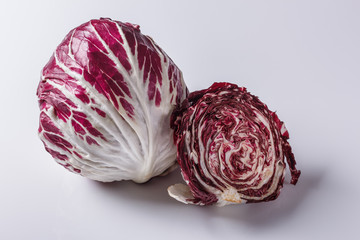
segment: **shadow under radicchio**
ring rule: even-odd
[[[290,185],[290,175],[288,171],[281,193],[277,199],[273,201],[240,205],[236,204],[223,207],[207,206],[183,205],[170,197],[166,190],[171,183],[183,182],[179,168],[165,176],[158,176],[145,183],[140,184],[129,181],[125,181],[106,183],[92,181],[100,191],[112,198],[129,201],[129,200],[135,204],[143,205],[145,203],[156,206],[161,205],[171,205],[178,207],[184,208],[185,212],[190,209],[192,216],[197,215],[204,219],[209,220],[208,224],[212,225],[212,220],[217,219],[229,220],[243,224],[251,228],[262,229],[281,224],[290,219],[301,207],[304,202],[308,201],[311,196],[320,186],[326,174],[326,168],[317,169],[313,167],[304,171],[302,177],[299,181],[296,186]]]
[[[326,172],[324,169],[313,169],[310,171],[304,171],[302,177],[297,184],[296,187],[290,184],[289,180],[286,178],[284,182],[284,186],[279,196],[276,200],[267,202],[245,204],[241,206],[237,205],[229,205],[231,206],[221,208],[210,206],[206,214],[211,214],[212,217],[216,216],[217,217],[239,222],[246,225],[257,229],[261,228],[261,229],[284,223],[286,221],[288,221],[291,216],[294,215],[301,206],[319,186],[323,179]]]
[[[156,204],[173,204],[175,205],[179,203],[175,201],[168,195],[167,190],[169,183],[175,183],[181,181],[183,181],[180,172],[179,167],[172,172],[164,176],[160,176],[154,177],[147,182],[139,184],[132,181],[123,181],[106,183],[93,181],[99,187],[100,191],[102,191],[106,194],[111,195],[116,198],[128,200],[129,199],[134,202],[144,203],[144,202]]]

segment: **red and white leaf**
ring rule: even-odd
[[[149,37],[142,34],[138,26],[109,19],[100,19],[87,22],[69,32],[43,69],[37,93],[41,112],[40,119],[39,135],[44,143],[46,149],[61,165],[74,172],[98,181],[109,181],[130,179],[139,182],[145,182],[153,176],[159,175],[175,163],[176,148],[172,140],[172,131],[170,127],[170,115],[176,104],[180,103],[188,93],[180,70],[159,46]]]

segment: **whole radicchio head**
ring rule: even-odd
[[[132,180],[138,182],[144,182],[155,176],[163,173],[174,165],[176,157],[176,147],[172,140],[172,130],[170,126],[170,115],[176,105],[186,98],[188,92],[180,70],[159,46],[149,37],[142,34],[137,25],[106,19],[89,21],[72,30],[59,45],[47,64],[43,69],[40,83],[37,92],[41,112],[40,117],[39,135],[46,149],[58,163],[71,171],[92,179],[101,181]]]
[[[286,157],[292,176],[291,183],[295,185],[301,173],[295,167],[296,162],[288,141],[289,135],[283,122],[256,97],[247,92],[246,89],[229,83],[215,83],[208,89],[191,93],[188,98],[183,102],[182,106],[174,111],[172,125],[174,129],[174,139],[177,144],[177,160],[181,168],[181,173],[187,185],[181,184],[176,184],[168,188],[169,195],[182,202],[200,205],[208,205],[215,204],[219,206],[235,203],[245,203],[267,201],[273,200],[277,198],[283,185],[286,164],[284,160]]]

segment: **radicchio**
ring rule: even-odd
[[[144,182],[172,167],[176,158],[176,148],[172,140],[172,130],[170,126],[170,115],[175,106],[184,100],[188,93],[181,71],[159,46],[149,37],[142,34],[138,25],[101,18],[97,20],[92,20],[70,31],[58,47],[43,70],[37,93],[41,112],[40,117],[39,135],[46,149],[58,163],[71,171],[92,179],[102,181],[129,180]]]
[[[214,83],[210,88],[191,93],[181,106],[174,111],[172,125],[174,129],[174,139],[177,144],[177,160],[181,168],[181,173],[187,185],[181,184],[176,184],[168,188],[169,195],[182,202],[200,205],[208,205],[215,204],[219,206],[235,203],[247,203],[273,200],[277,198],[283,185],[286,164],[284,158],[286,157],[292,176],[291,183],[295,185],[300,175],[300,171],[296,169],[294,156],[288,142],[289,134],[283,122],[279,120],[278,116],[255,96],[250,94],[245,88],[229,83]]]

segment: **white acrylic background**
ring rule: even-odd
[[[237,239],[353,239],[357,236],[360,210],[360,155],[360,123],[360,1],[303,0],[299,1],[166,1],[23,1],[0,1],[0,79],[1,83],[0,104],[0,239]],[[90,19],[108,17],[141,25],[142,32],[152,37],[166,51],[182,70],[190,91],[208,87],[213,81],[229,81],[247,87],[249,91],[258,96],[286,122],[299,168],[303,173],[296,187],[290,185],[288,177],[280,197],[274,202],[224,207],[200,207],[183,205],[168,197],[166,191],[168,185],[182,181],[178,171],[166,177],[156,178],[143,185],[126,182],[106,184],[94,182],[68,172],[54,162],[37,137],[38,109],[35,93],[41,70],[56,47],[69,30]]]

